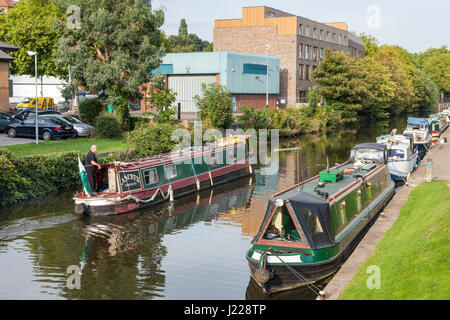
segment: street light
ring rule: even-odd
[[[35,111],[36,115],[35,122],[36,140],[36,144],[40,143],[39,142],[38,129],[38,97],[37,78],[37,52],[29,51],[27,52],[29,56],[34,56],[35,58]]]

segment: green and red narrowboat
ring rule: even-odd
[[[344,164],[323,171],[317,176],[272,196],[269,200],[265,216],[259,231],[252,241],[252,245],[246,256],[248,261],[252,277],[266,293],[271,293],[311,284],[334,274],[351,253],[386,204],[394,194],[394,182],[391,180],[387,165],[387,150],[385,145],[369,143],[355,146],[351,152],[350,160]]]
[[[104,191],[99,193],[93,193],[88,186],[84,169],[80,163],[80,172],[83,183],[83,192],[74,195],[75,207],[75,212],[80,215],[97,216],[125,213],[167,201],[200,191],[246,176],[253,175],[253,168],[250,162],[249,144],[248,137],[237,136],[230,138],[226,138],[214,145],[202,147],[185,148],[179,151],[138,160],[134,162],[115,162],[103,165],[99,171],[98,178],[103,187]]]

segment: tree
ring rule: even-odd
[[[445,90],[446,92],[450,92],[450,50],[447,49],[447,46],[443,46],[440,48],[431,48],[426,51],[415,56],[416,66],[421,69],[434,81],[436,85],[438,90]]]
[[[358,117],[368,96],[368,90],[365,80],[365,74],[362,67],[362,59],[357,57],[351,58],[344,52],[325,50],[325,54],[324,58],[317,68],[313,73],[313,80],[320,85],[319,93],[324,99],[328,106],[329,106],[338,113],[344,122],[353,122],[357,121]]]
[[[188,35],[188,28],[185,18],[181,19],[178,31],[178,37],[187,37]]]
[[[54,22],[64,16],[63,12],[54,5],[51,0],[21,0],[11,9],[6,13],[0,15],[0,40],[17,46],[19,50],[9,54],[16,59],[11,62],[11,73],[17,75],[35,75],[35,62],[34,57],[27,54],[28,51],[33,51],[38,53],[38,68],[37,73],[40,78],[47,76],[66,77],[68,73],[67,63],[59,65],[55,63],[54,53],[56,49],[61,32],[54,28]]]
[[[188,52],[208,52],[213,51],[212,44],[205,40],[200,39],[196,34],[188,34],[188,26],[185,19],[181,19],[178,31],[178,35],[172,35],[167,38],[168,45],[169,49],[168,51],[175,53]]]
[[[160,28],[164,21],[164,14],[162,10],[152,11],[151,3],[146,0],[106,0],[102,1],[90,0],[70,0],[70,5],[79,6],[81,13],[79,28],[67,28],[65,21],[60,21],[59,29],[62,34],[58,47],[57,54],[59,61],[62,65],[71,65],[72,77],[76,80],[77,85],[90,89],[103,90],[108,99],[109,103],[115,106],[119,121],[125,130],[129,127],[128,101],[142,97],[140,88],[144,84],[150,82],[151,78],[150,71],[157,68],[160,64],[163,51],[160,46],[162,35]],[[69,3],[63,0],[55,0],[62,11],[66,11]]]
[[[232,112],[233,106],[231,97],[231,93],[227,91],[226,87],[215,83],[208,84],[202,83],[202,96],[195,95],[194,100],[199,110],[199,115],[206,127],[223,128],[228,128],[232,121]]]
[[[379,51],[379,41],[373,36],[369,34],[361,33],[358,37],[363,40],[364,44],[365,52],[365,56],[368,57],[372,57],[377,55]]]
[[[177,113],[177,110],[172,106],[176,100],[177,93],[169,89],[164,89],[162,90],[158,89],[153,89],[149,96],[147,100],[151,105],[156,107],[158,111],[154,117],[154,121],[159,124],[166,123],[170,123],[174,121],[170,118]]]

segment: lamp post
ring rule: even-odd
[[[34,56],[35,58],[35,111],[36,115],[35,120],[35,128],[36,140],[36,144],[40,143],[39,142],[38,129],[38,97],[37,78],[37,52],[29,51],[28,50],[28,55],[30,56]]]
[[[266,106],[269,107],[269,55],[270,45],[267,44],[266,46],[267,52],[267,64],[266,77],[267,75],[266,82]]]

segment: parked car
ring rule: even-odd
[[[54,100],[53,98],[45,97],[38,97],[38,109],[45,110],[54,108]],[[28,108],[35,107],[36,103],[35,102],[36,98],[32,98],[30,97],[24,99],[18,104],[17,108]]]
[[[66,121],[71,124],[76,132],[76,136],[75,135],[74,138],[77,136],[84,137],[90,136],[90,131],[93,136],[95,129],[93,126],[83,122],[76,118],[71,116],[65,115],[50,115],[47,117],[55,117]]]
[[[6,113],[2,112],[0,112],[0,132],[4,132],[7,125],[11,124],[12,123],[18,123],[19,121],[15,119]]]
[[[27,108],[20,111],[20,112],[12,116],[15,119],[21,121],[25,120],[30,117],[35,117],[35,112],[36,114],[35,108]],[[60,114],[60,112],[54,111],[53,110],[41,111],[38,110],[38,114],[39,116],[43,115]]]
[[[70,107],[70,103],[67,101],[60,101],[62,102],[58,102],[55,107],[55,110],[59,112],[65,112],[69,111]]]
[[[39,137],[46,141],[53,139],[62,139],[74,137],[75,133],[76,133],[72,125],[65,121],[61,119],[54,118],[43,116],[37,118],[38,124],[38,133]],[[36,125],[36,117],[30,117],[22,122],[14,123],[9,124],[5,130],[9,137],[13,138],[17,136],[32,137],[36,137],[35,131]]]

